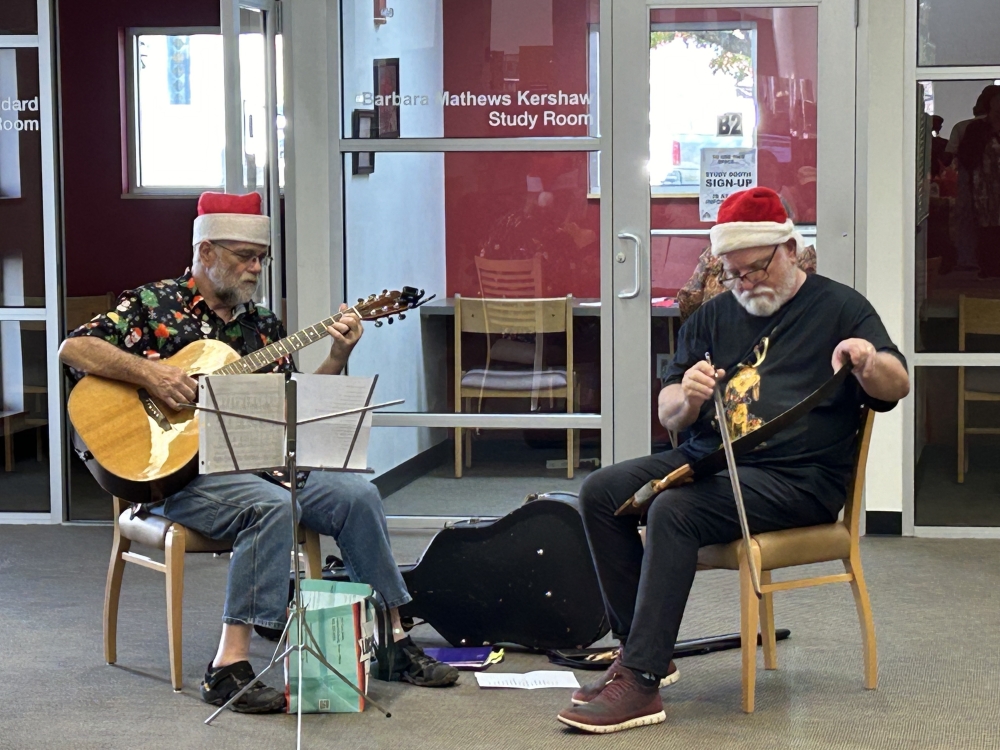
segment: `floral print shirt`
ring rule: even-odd
[[[189,268],[182,277],[155,282],[125,292],[119,297],[116,309],[100,315],[68,334],[69,337],[94,336],[102,338],[120,349],[155,360],[176,354],[188,344],[201,339],[212,338],[228,344],[242,356],[250,353],[244,338],[241,320],[250,323],[260,337],[261,348],[286,336],[284,326],[274,313],[262,306],[242,305],[237,308],[233,319],[228,323],[211,310],[199,292]],[[291,358],[285,356],[267,371],[274,372],[295,372]],[[69,367],[74,384],[86,374]]]

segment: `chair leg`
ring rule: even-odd
[[[307,579],[317,580],[322,578],[322,561],[319,534],[310,528],[303,527],[304,539],[305,564],[306,566],[305,575]]]
[[[13,451],[11,421],[11,417],[4,417],[3,421],[5,466],[5,471],[9,472],[13,470]]]
[[[759,626],[759,611],[758,602],[753,586],[749,565],[758,563],[747,559],[741,547],[739,559],[740,567],[741,635],[742,670],[742,706],[745,713],[754,712],[755,690],[757,637]],[[759,559],[759,552],[754,548],[755,556]]]
[[[118,514],[115,514],[114,537],[106,584],[104,603],[103,620],[104,655],[107,664],[115,664],[117,659],[116,643],[119,602],[125,562],[122,558],[122,554],[130,550],[131,541],[121,535],[117,522]]]
[[[165,542],[165,565],[168,638],[171,681],[175,693],[182,690],[182,617],[184,578],[184,558],[186,546],[185,530],[180,526],[174,523],[168,531]]]
[[[465,443],[464,448],[464,464],[465,468],[471,468],[472,464],[472,443],[473,429],[466,429],[464,432]]]
[[[861,566],[860,556],[856,553],[843,561],[846,572],[853,575],[851,585],[861,628],[864,663],[864,684],[867,689],[876,690],[878,678],[876,638],[870,601]]]
[[[772,593],[765,593],[759,601],[759,611],[761,639],[763,650],[765,670],[777,670],[776,638],[775,631]],[[771,571],[760,571],[760,582],[762,586],[771,583]]]
[[[965,473],[967,469],[966,462],[965,412],[965,404],[962,392],[960,390],[958,402],[958,433],[957,480],[959,484],[964,483]]]
[[[574,475],[574,469],[576,465],[574,453],[575,453],[574,448],[575,443],[574,436],[577,431],[571,429],[567,431],[567,479],[573,479]]]

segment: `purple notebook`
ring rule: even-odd
[[[474,670],[481,670],[487,666],[487,661],[492,651],[492,647],[487,646],[479,647],[441,648],[425,648],[424,652],[429,656],[440,661],[451,665],[459,669]]]

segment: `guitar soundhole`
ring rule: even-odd
[[[138,389],[137,394],[142,405],[148,416],[164,431],[169,431],[173,429],[172,425],[163,413],[157,406],[146,389]]]

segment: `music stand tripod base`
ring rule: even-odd
[[[391,713],[369,697],[335,668],[322,656],[318,643],[305,618],[306,608],[302,606],[299,563],[301,551],[298,532],[299,522],[297,507],[297,468],[296,447],[297,401],[296,381],[290,378],[285,385],[286,409],[286,469],[289,479],[291,518],[293,533],[292,558],[294,562],[294,594],[290,613],[284,629],[269,663],[258,675],[203,722],[208,725],[220,714],[238,700],[264,675],[294,652],[299,658],[297,714],[297,746],[301,748],[302,696],[302,653],[306,652],[310,654],[368,703],[390,719]],[[288,644],[288,639],[293,623],[299,636],[296,644]],[[230,415],[245,419],[267,422],[272,420],[260,419],[246,415]],[[343,415],[339,413],[325,417],[330,418]],[[376,405],[367,408],[377,408],[382,405]],[[304,634],[311,643],[305,642]],[[214,411],[222,418],[216,407]],[[287,646],[281,651],[282,644]],[[351,413],[362,411],[355,409]]]

